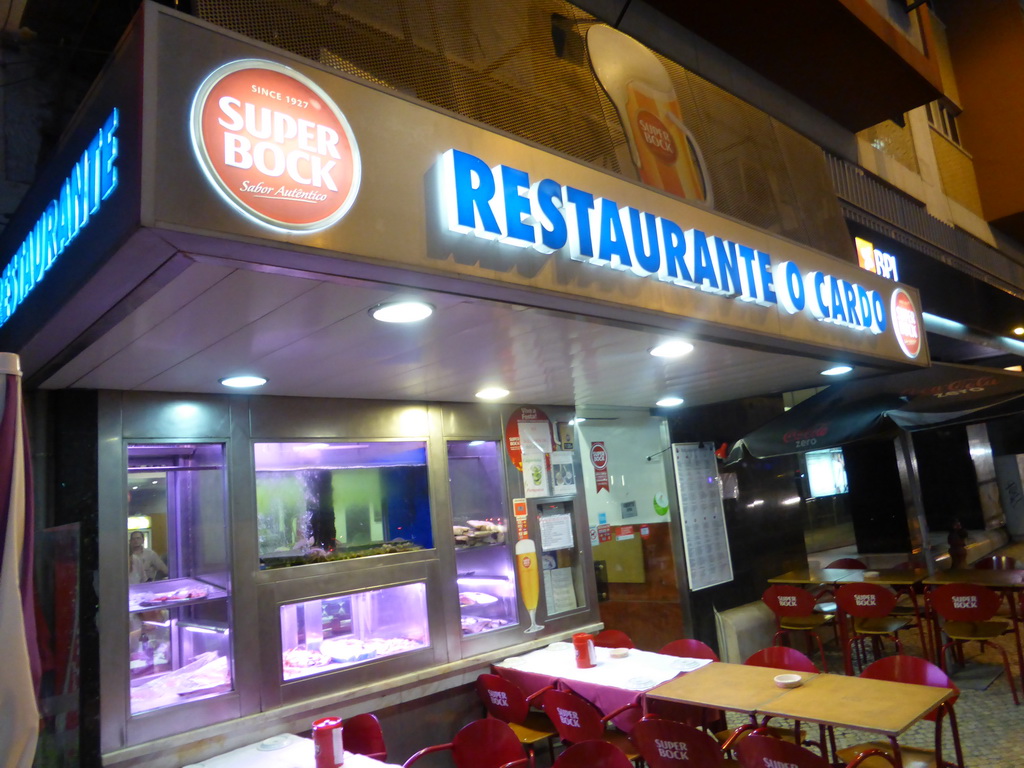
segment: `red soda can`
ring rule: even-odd
[[[342,718],[336,717],[325,717],[312,722],[312,730],[315,758],[315,768],[337,768],[344,764],[344,756],[342,736]]]

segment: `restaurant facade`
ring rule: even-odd
[[[564,43],[580,57],[615,141],[607,164],[581,158],[416,99],[325,49],[311,59],[155,5],[146,5],[4,236],[3,252],[13,256],[0,277],[0,342],[22,360],[37,451],[38,506],[56,543],[71,533],[81,554],[75,651],[59,655],[56,678],[80,679],[83,754],[93,750],[109,765],[182,765],[282,732],[301,732],[322,714],[383,713],[396,753],[413,751],[474,706],[469,684],[494,661],[599,627],[602,582],[650,583],[649,548],[671,552],[672,630],[687,632],[689,592],[733,579],[713,433],[686,444],[671,439],[661,398],[671,394],[700,407],[823,384],[821,370],[845,362],[860,376],[929,366],[918,290],[861,269],[841,246],[833,254],[813,244],[841,241],[842,217],[818,198],[815,172],[782,196],[780,224],[760,228],[741,218],[743,171],[712,142],[725,126],[757,142],[784,135],[774,150],[794,167],[817,172],[814,147],[691,75],[681,74],[625,36],[577,11]],[[431,305],[426,331],[376,321],[369,311],[412,298]],[[267,379],[260,393],[225,394],[219,381],[242,373]],[[663,363],[647,350],[672,339],[693,344],[692,357]],[[136,572],[141,551],[125,551],[133,533],[161,561],[154,575]],[[708,504],[718,529],[687,528],[685,506]],[[475,401],[477,388],[511,382],[508,405]],[[699,87],[698,110],[680,109]],[[792,218],[817,203],[818,216]]]

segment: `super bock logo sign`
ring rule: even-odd
[[[360,158],[355,138],[344,114],[318,85],[297,71],[271,61],[248,59],[229,63],[212,72],[198,89],[193,101],[190,124],[193,150],[208,180],[229,204],[248,218],[276,230],[290,232],[312,232],[326,228],[342,218],[354,202],[360,183]]]

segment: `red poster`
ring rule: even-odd
[[[528,506],[526,499],[523,498],[513,499],[513,509],[516,527],[517,537],[517,541],[529,538],[528,530],[527,517]]]
[[[602,543],[611,541],[612,537],[611,529],[611,525],[600,525],[597,527],[598,541]]]
[[[603,490],[610,491],[609,476],[607,468],[608,462],[607,452],[605,448],[604,442],[594,442],[591,446],[590,454],[595,473],[596,492]]]
[[[536,407],[521,407],[512,413],[507,420],[505,434],[507,452],[510,460],[517,469],[522,471],[522,445],[520,437],[520,422],[534,423],[546,425],[547,431],[547,446],[537,452],[548,453],[552,450],[551,433],[551,424],[545,412]]]

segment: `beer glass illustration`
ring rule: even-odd
[[[537,632],[545,627],[536,623],[536,613],[539,597],[539,565],[535,543],[530,539],[522,539],[516,543],[515,549],[517,573],[521,598],[530,618],[530,625],[524,632],[529,633]]]
[[[699,149],[686,126],[672,82],[665,68],[652,52],[634,39],[607,26],[595,25],[588,30],[587,39],[591,65],[597,79],[617,109],[627,140],[632,160],[643,182],[682,198],[710,202],[710,190]]]

